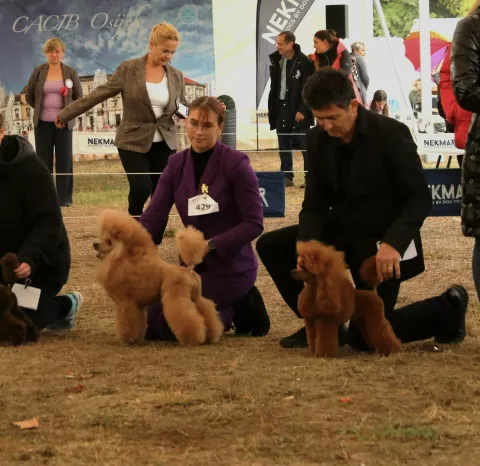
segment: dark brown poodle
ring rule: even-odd
[[[29,319],[18,305],[17,299],[11,288],[16,280],[14,270],[20,266],[17,258],[14,254],[8,253],[0,259],[3,278],[5,285],[0,284],[0,341],[7,342],[15,345],[19,345],[27,341],[37,341],[39,336],[38,330],[34,323]]]
[[[376,292],[377,281],[375,257],[369,259],[362,265],[361,274],[365,281],[375,287],[373,291],[356,290],[347,275],[346,266],[343,253],[328,245],[315,241],[297,243],[297,253],[303,260],[303,268],[292,271],[293,277],[306,283],[299,296],[298,309],[305,321],[309,351],[317,357],[332,357],[336,355],[338,350],[338,327],[350,320],[357,323],[367,343],[371,349],[387,355],[400,348],[400,344],[384,314],[383,302]]]

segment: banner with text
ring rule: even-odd
[[[116,134],[114,132],[106,133],[101,132],[87,133],[77,132],[77,150],[76,154],[97,154],[101,155],[106,154],[117,154],[117,149],[114,143]]]
[[[262,200],[264,217],[285,217],[285,177],[283,172],[256,172],[259,183],[260,193]]]
[[[213,38],[212,0],[47,0],[9,0],[0,2],[0,50],[3,65],[0,70],[0,112],[4,115],[8,131],[12,134],[25,134],[33,129],[33,110],[26,104],[23,89],[36,66],[48,62],[42,48],[48,38],[59,37],[67,46],[62,62],[77,69],[85,96],[99,85],[104,84],[121,62],[145,55],[149,49],[149,36],[153,26],[164,21],[172,23],[179,31],[182,38],[171,64],[183,72],[187,89],[187,101],[208,93],[215,76]],[[89,110],[76,120],[76,128],[85,131],[115,131],[123,116],[122,100],[115,96]]]
[[[461,212],[462,197],[461,188],[461,169],[424,169],[426,176],[428,185],[431,192],[432,200],[432,209],[429,216],[460,216]]]
[[[256,109],[258,107],[266,87],[269,77],[269,55],[276,51],[276,38],[279,33],[283,31],[289,31],[294,32],[315,0],[258,0],[257,9],[256,48],[256,62],[257,72],[256,95]]]

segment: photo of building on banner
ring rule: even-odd
[[[179,30],[181,37],[180,45],[171,63],[184,74],[187,101],[191,102],[199,96],[210,95],[215,78],[213,39],[212,5],[210,0],[151,0],[147,1],[107,0],[50,0],[46,2],[0,2],[0,49],[4,62],[13,66],[3,66],[0,72],[0,112],[4,115],[7,133],[27,136],[33,144],[33,109],[25,101],[25,87],[34,68],[46,62],[42,47],[49,38],[56,37],[65,42],[66,50],[62,63],[77,70],[84,96],[100,85],[105,83],[121,62],[146,55],[148,48],[148,38],[153,25],[165,21],[171,23]],[[122,96],[117,95],[101,103],[75,119],[73,147],[83,153],[116,153],[116,148],[110,143],[115,137],[115,132],[123,117]]]

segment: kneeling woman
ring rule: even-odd
[[[206,239],[205,243],[206,257],[196,270],[201,276],[204,296],[215,301],[226,330],[235,327],[236,333],[263,336],[269,332],[270,322],[261,295],[254,285],[257,277],[258,263],[251,244],[263,231],[263,208],[257,179],[246,154],[228,147],[217,140],[222,130],[225,108],[223,104],[213,97],[200,97],[190,105],[186,126],[191,148],[171,156],[158,184],[150,205],[139,220],[154,238],[167,224],[170,211],[174,203],[184,225],[192,225],[202,232]],[[174,338],[165,320],[160,306],[152,306],[148,312],[147,339],[169,340]]]

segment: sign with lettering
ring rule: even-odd
[[[256,172],[259,183],[260,194],[262,199],[264,217],[285,217],[285,177],[283,172]]]
[[[432,200],[432,209],[429,216],[460,216],[462,200],[461,183],[461,169],[424,169],[428,185],[431,192]]]
[[[294,32],[314,2],[316,0],[258,0],[257,9],[257,36],[256,40],[257,60],[256,59],[257,71],[256,106],[257,109],[269,78],[269,66],[270,64],[269,55],[276,51],[276,39],[279,33],[283,31],[289,31]]]
[[[78,153],[83,154],[108,154],[117,153],[117,149],[114,143],[116,134],[112,132],[108,133],[97,132],[93,133],[86,133],[78,132],[77,135],[78,149]]]
[[[61,39],[67,45],[62,61],[76,70],[79,76],[84,96],[99,86],[106,83],[109,77],[123,61],[141,57],[148,52],[150,32],[153,26],[164,21],[171,23],[177,28],[181,36],[181,45],[173,56],[171,64],[184,74],[187,100],[207,94],[210,85],[215,79],[212,8],[212,0],[28,0],[0,1],[0,51],[3,64],[0,68],[0,111],[4,116],[7,133],[21,135],[33,130],[33,109],[26,103],[25,88],[35,67],[48,62],[43,51],[44,42],[53,37]],[[90,132],[116,131],[123,117],[123,105],[121,97],[116,95],[90,109],[76,119],[74,130]]]

